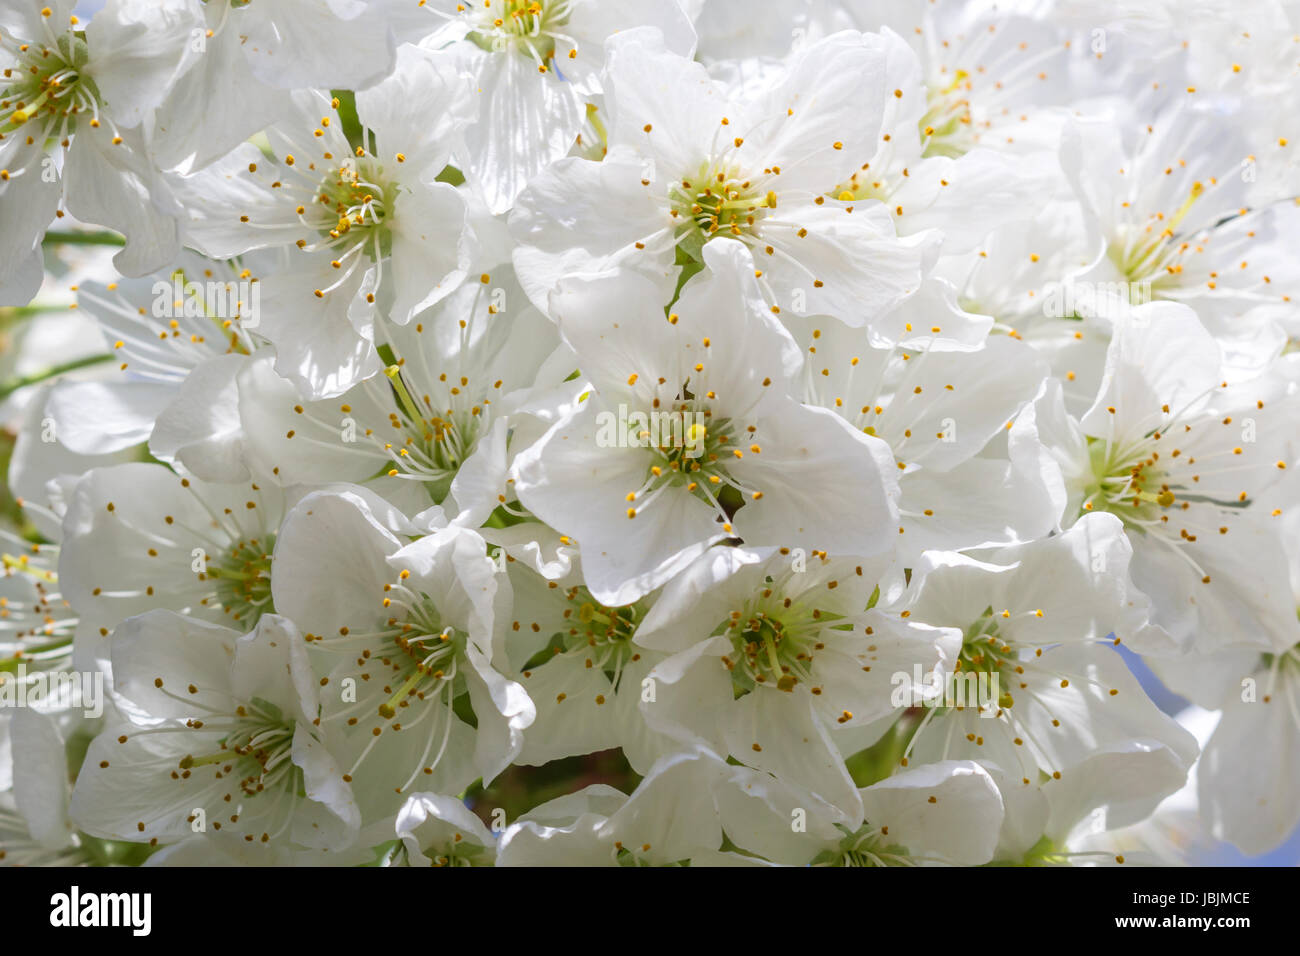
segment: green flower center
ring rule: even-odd
[[[527,56],[543,67],[555,57],[557,39],[572,42],[562,31],[571,14],[572,0],[496,0],[496,3],[485,3],[481,9],[470,14],[473,26],[466,39],[489,52],[517,52]]]
[[[436,851],[426,849],[425,854],[430,860],[433,867],[445,868],[488,867],[495,865],[492,858],[487,855],[487,849],[481,845],[463,841]]]
[[[1013,673],[1019,665],[1016,650],[998,634],[998,617],[990,606],[980,618],[966,629],[963,642],[954,667],[953,683],[965,681],[960,698],[954,693],[961,706],[983,706],[987,698],[991,698],[994,690],[998,691],[997,706],[1006,710],[1014,705],[1013,694],[1002,689],[1003,685],[1013,686],[1018,679]]]
[[[945,87],[927,87],[927,109],[918,123],[924,148],[924,157],[939,156],[958,158],[975,146],[969,96],[969,72],[960,69],[955,72],[953,80]]]
[[[677,222],[675,233],[678,248],[693,260],[702,261],[702,249],[705,243],[716,235],[741,237],[753,235],[757,225],[777,203],[776,193],[760,189],[734,165],[714,160],[703,164],[695,173],[673,184],[670,191],[670,213]]]
[[[584,586],[571,588],[567,595],[570,606],[564,610],[564,618],[572,626],[561,635],[565,651],[595,652],[596,656],[593,665],[609,673],[620,668],[625,661],[635,654],[631,641],[643,609],[637,604],[613,608],[597,603]]]
[[[382,164],[367,155],[344,163],[327,174],[319,185],[312,213],[307,216],[309,223],[322,238],[324,247],[351,249],[359,246],[372,261],[378,261],[391,253],[392,237],[387,219],[391,218],[397,199],[397,185],[386,180]]]
[[[382,636],[383,645],[377,656],[379,664],[389,671],[383,691],[390,696],[378,707],[379,716],[391,721],[400,709],[409,708],[411,699],[422,702],[428,698],[437,699],[448,691],[453,699],[464,685],[464,678],[459,673],[459,661],[466,648],[467,635],[443,621],[437,607],[427,595],[414,593],[400,584],[392,586],[390,593],[400,592],[411,599],[404,619],[390,618]]]
[[[714,509],[727,521],[748,499],[757,500],[762,493],[744,485],[730,473],[729,466],[746,455],[761,453],[756,426],[741,426],[730,418],[714,418],[710,408],[691,399],[679,399],[667,410],[657,409],[649,414],[663,417],[653,420],[642,412],[628,415],[628,443],[635,447],[650,447],[656,456],[649,466],[642,487],[626,494],[628,518],[634,518],[641,507],[661,491],[670,488],[682,488]]]
[[[221,765],[220,773],[227,778],[238,773],[238,786],[244,795],[253,796],[271,788],[297,792],[302,772],[292,761],[292,747],[296,723],[285,716],[277,706],[260,698],[254,698],[246,705],[240,705],[236,710],[230,732],[221,739],[218,751],[198,756],[188,754],[178,762],[178,769],[189,772],[198,767]],[[203,721],[190,721],[192,729],[203,729]]]
[[[450,491],[451,483],[464,461],[472,452],[478,439],[483,432],[490,398],[473,401],[470,378],[464,376],[448,383],[445,374],[437,387],[451,407],[436,407],[430,394],[417,395],[408,384],[399,365],[391,365],[385,371],[391,385],[396,408],[388,414],[395,441],[386,441],[385,446],[395,467],[389,471],[390,475],[402,472],[423,477],[434,501],[442,501]],[[492,391],[499,390],[499,385],[493,385]]]
[[[365,688],[361,696],[344,695],[343,706],[323,719],[341,722],[370,738],[342,779],[350,784],[382,735],[399,732],[423,742],[425,748],[396,792],[406,791],[421,774],[432,774],[444,755],[456,720],[475,721],[462,666],[468,647],[468,634],[445,621],[435,601],[426,593],[408,587],[410,572],[403,570],[395,583],[385,584],[382,607],[394,613],[375,628],[356,633],[344,625],[332,636],[306,635],[313,648],[325,648],[355,654],[353,660],[360,683],[347,688],[353,692]],[[396,768],[386,765],[373,772],[387,774]]]
[[[582,657],[586,667],[602,670],[617,691],[623,670],[628,663],[639,661],[642,656],[632,639],[640,620],[645,616],[646,608],[642,601],[619,607],[608,607],[595,600],[586,587],[578,585],[564,591],[566,605],[562,613],[567,627],[555,634],[549,644],[528,661],[525,669],[532,670],[561,655]]]
[[[890,842],[887,831],[866,822],[854,831],[840,824],[835,825],[844,835],[837,847],[825,850],[812,860],[810,865],[822,867],[878,867],[915,865],[906,848]]]
[[[1269,675],[1284,675],[1287,680],[1300,680],[1300,644],[1299,644],[1279,654],[1267,653],[1261,655],[1260,670]]]
[[[1116,515],[1131,529],[1142,530],[1163,520],[1165,511],[1172,507],[1188,507],[1184,501],[1181,506],[1158,454],[1142,449],[1137,455],[1094,437],[1088,437],[1088,446],[1092,476],[1085,489],[1085,497],[1080,513],[1100,510]]]
[[[0,41],[17,60],[12,67],[4,70],[0,84],[0,139],[21,130],[34,140],[65,136],[75,131],[78,114],[87,113],[97,117],[99,97],[96,85],[82,72],[90,57],[84,33],[67,30],[57,36],[53,43],[19,43],[9,36],[0,37]],[[99,119],[92,119],[92,124],[97,125]]]
[[[271,589],[271,557],[275,543],[275,534],[270,532],[261,537],[238,541],[215,563],[208,566],[206,574],[215,581],[217,599],[222,607],[234,620],[252,628],[264,613],[274,613]]]
[[[728,619],[716,632],[729,638],[732,644],[732,653],[723,657],[723,663],[731,673],[734,693],[739,697],[763,685],[791,693],[800,681],[812,683],[811,667],[816,653],[824,649],[827,630],[849,630],[851,625],[835,623],[843,616],[816,608],[802,596],[790,597],[780,594],[769,577],[767,584],[739,609],[731,611]]]
[[[1124,225],[1108,244],[1107,256],[1120,275],[1133,287],[1144,289],[1176,284],[1182,269],[1181,259],[1191,244],[1179,239],[1179,227],[1206,189],[1201,182],[1195,182],[1181,206],[1170,215],[1160,213],[1150,216],[1145,224],[1132,223]]]

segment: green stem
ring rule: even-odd
[[[4,400],[20,389],[32,385],[37,384],[65,373],[111,360],[114,357],[110,354],[99,354],[85,357],[51,367],[44,371],[15,379],[0,385],[0,401]]]
[[[83,232],[50,230],[46,232],[43,242],[49,243],[75,245],[125,246],[125,238],[116,233],[104,231],[98,232]]]
[[[40,304],[34,303],[23,306],[9,307],[0,307],[0,321],[9,320],[21,320],[37,315],[69,311],[69,302]]]

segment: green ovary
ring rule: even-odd
[[[17,63],[0,80],[4,85],[0,90],[0,135],[8,136],[21,129],[29,128],[28,134],[38,139],[75,132],[79,113],[95,113],[100,97],[94,82],[82,73],[90,57],[84,33],[67,31],[58,36],[54,45],[24,44],[16,51]],[[13,43],[12,37],[5,37],[6,45]]]
[[[955,667],[954,680],[962,680],[964,675],[975,675],[976,681],[975,687],[971,688],[968,680],[962,689],[966,693],[965,704],[970,707],[969,693],[973,690],[978,693],[981,688],[1002,687],[1004,683],[1010,684],[1017,679],[1009,676],[1003,671],[1013,671],[1018,666],[1016,651],[999,635],[998,618],[991,607],[986,609],[981,618],[966,628],[964,639]],[[1014,706],[1014,696],[1004,689],[998,696],[997,705],[1005,709]]]
[[[1092,475],[1084,489],[1085,496],[1079,514],[1091,511],[1104,511],[1114,514],[1132,530],[1142,530],[1161,519],[1165,510],[1175,505],[1177,498],[1155,456],[1135,457],[1131,454],[1120,455],[1104,441],[1089,437],[1088,446]]]
[[[809,606],[800,599],[780,596],[771,586],[762,589],[740,609],[733,611],[720,633],[731,640],[733,651],[722,659],[732,676],[734,693],[740,696],[760,686],[773,687],[791,693],[800,682],[812,682],[811,666],[816,653],[826,647],[822,638],[828,629],[835,630],[840,616]]]
[[[704,244],[716,235],[735,237],[753,235],[755,227],[777,203],[776,193],[762,191],[735,166],[711,162],[703,164],[695,173],[674,184],[670,194],[671,212],[677,224],[676,233],[678,248],[698,262]]]
[[[887,833],[878,827],[865,823],[853,831],[842,825],[835,824],[844,835],[837,848],[825,850],[812,861],[810,865],[824,867],[877,867],[914,865],[906,848],[891,842]]]
[[[217,598],[223,609],[235,620],[251,628],[263,614],[274,612],[271,590],[271,555],[274,549],[275,533],[268,533],[262,537],[236,542],[215,565],[209,565],[207,575],[215,580]]]
[[[924,148],[924,157],[941,156],[958,159],[975,145],[968,91],[966,81],[970,75],[964,70],[956,70],[954,79],[947,87],[927,89],[927,110],[920,120],[918,126]]]
[[[656,456],[648,467],[643,486],[628,495],[629,517],[634,517],[640,501],[666,485],[684,487],[687,492],[713,508],[724,493],[731,500],[738,491],[745,498],[759,498],[751,488],[742,487],[729,472],[728,465],[748,454],[755,454],[754,434],[742,431],[730,418],[715,419],[709,408],[689,400],[677,403],[673,412],[654,412],[668,416],[672,424],[659,427],[657,442],[651,430],[634,430],[628,437],[629,445],[654,448]],[[731,501],[738,507],[740,501]]]
[[[292,760],[292,746],[295,733],[295,722],[285,717],[277,706],[259,698],[254,698],[249,704],[240,706],[236,712],[236,726],[220,743],[219,750],[197,756],[190,754],[178,762],[178,769],[187,773],[199,767],[223,765],[221,772],[224,776],[238,775],[238,788],[247,796],[253,796],[273,787],[282,787],[296,792],[300,779],[300,772]],[[201,730],[202,724],[195,721],[194,727]]]
[[[400,366],[394,365],[384,370],[391,383],[396,408],[389,413],[389,423],[393,430],[393,440],[386,445],[392,459],[401,471],[423,477],[434,502],[442,502],[449,492],[451,484],[463,462],[473,451],[479,437],[485,430],[490,402],[485,399],[471,403],[469,378],[461,377],[458,384],[439,383],[446,393],[441,397],[455,406],[436,410],[431,395],[418,393],[407,383]]]
[[[361,157],[330,172],[321,182],[315,202],[321,207],[311,219],[327,246],[349,249],[361,245],[368,256],[376,261],[391,253],[392,240],[389,222],[397,201],[397,184],[386,182],[383,166],[369,157]]]
[[[469,41],[489,52],[516,52],[544,65],[556,56],[556,40],[569,20],[571,0],[499,0],[494,4],[486,6],[471,17],[475,28],[466,36]]]
[[[647,609],[642,602],[616,607],[606,606],[595,600],[585,586],[577,585],[564,590],[566,604],[562,613],[566,627],[553,636],[548,646],[540,651],[528,662],[527,669],[539,667],[560,655],[581,656],[588,667],[603,671],[617,690],[625,665],[641,660],[641,655],[633,640],[636,629]]]

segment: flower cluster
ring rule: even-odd
[[[71,0],[13,0],[0,15],[0,302],[9,487],[0,551],[0,859],[11,862],[459,865],[1050,865],[1181,859],[1198,840],[1226,840],[1252,855],[1280,846],[1300,820],[1300,161],[1300,6],[1281,0],[1074,4],[891,0],[110,0],[81,20]],[[1148,696],[1152,671],[1209,720],[1172,717]]]

